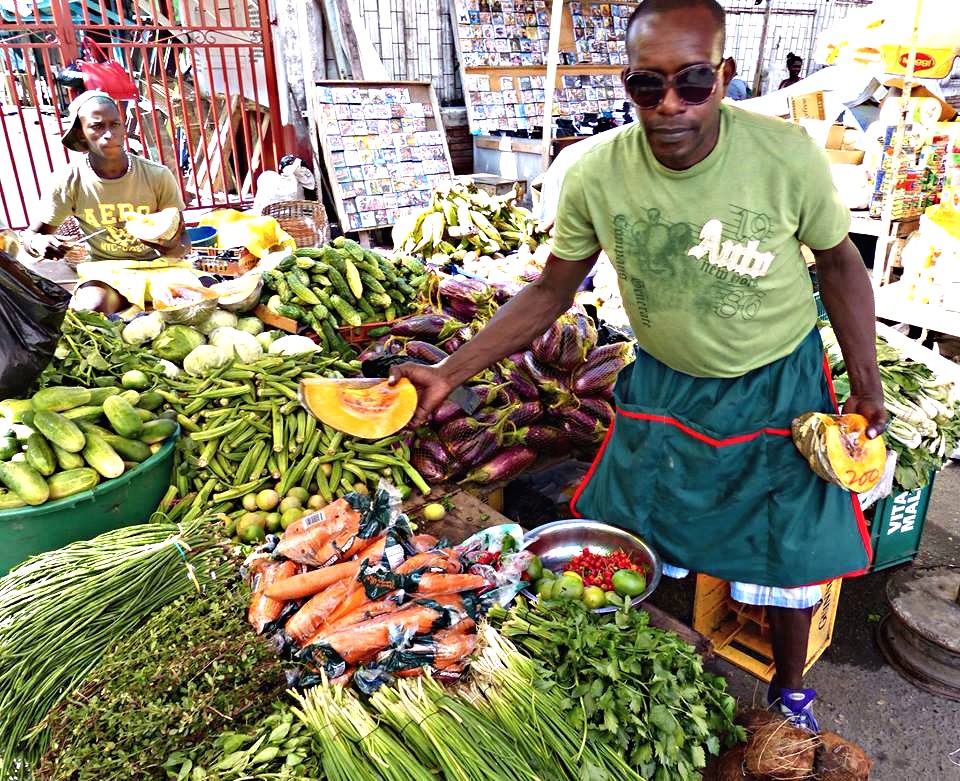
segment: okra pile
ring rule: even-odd
[[[275,491],[283,499],[296,487],[326,503],[351,491],[371,492],[383,477],[394,483],[405,497],[417,488],[425,493],[430,489],[410,464],[410,450],[401,433],[375,442],[355,440],[320,423],[301,406],[298,395],[299,381],[306,377],[356,375],[359,365],[327,356],[266,356],[251,364],[235,363],[204,378],[186,377],[166,380],[166,388],[158,391],[175,414],[183,432],[171,488],[160,508],[171,519],[193,518],[203,514],[225,513],[235,522],[244,512],[243,499],[263,491]]]
[[[395,262],[344,237],[339,237],[323,248],[301,248],[275,268],[263,273],[264,288],[262,301],[272,313],[292,319],[316,332],[321,339],[325,352],[343,354],[350,348],[338,330],[344,327],[359,327],[364,324],[389,322],[410,312],[427,277],[426,267],[419,261],[410,257],[401,257]]]

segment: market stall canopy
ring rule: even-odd
[[[916,60],[914,71],[918,77],[944,79],[949,75],[955,58],[960,55],[960,19],[956,0],[915,0],[909,3],[902,0],[875,0],[871,5],[853,10],[842,20],[824,30],[818,37],[814,60],[831,64],[853,63],[882,66],[886,73],[905,75],[909,56],[911,32],[914,27],[917,5],[921,1]]]

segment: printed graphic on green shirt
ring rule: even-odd
[[[124,224],[129,213],[151,214],[152,208],[147,204],[136,205],[129,203],[106,204],[102,203],[92,208],[85,208],[78,217],[84,224],[98,230],[103,228],[107,231],[99,243],[100,251],[122,256],[136,257],[152,251],[149,248],[126,231]]]
[[[776,255],[761,250],[762,242],[771,236],[771,221],[767,215],[731,203],[726,220],[712,218],[699,228],[686,222],[672,223],[664,221],[658,209],[652,208],[633,221],[625,214],[614,216],[615,255],[613,261],[621,278],[628,281],[634,295],[640,320],[644,327],[654,327],[657,313],[682,311],[703,316],[711,315],[723,319],[737,317],[749,321],[759,313],[765,293],[760,290],[758,280],[769,272]]]

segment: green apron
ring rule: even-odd
[[[814,328],[792,354],[737,378],[698,378],[675,371],[640,350],[636,363],[621,372],[615,388],[616,416],[597,457],[570,505],[575,515],[621,526],[647,539],[667,563],[728,580],[780,587],[793,587],[864,573],[872,557],[869,536],[856,496],[815,476],[792,442],[790,431],[792,418],[809,411],[836,411],[836,405],[819,334]]]

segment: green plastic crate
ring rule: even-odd
[[[876,571],[914,560],[919,550],[936,475],[935,471],[930,476],[928,484],[922,488],[890,495],[872,507],[871,540],[874,555],[870,571]]]
[[[110,530],[147,521],[157,507],[170,484],[176,436],[174,434],[158,451],[140,465],[117,478],[102,482],[90,490],[35,506],[0,511],[0,536],[5,542],[0,548],[0,577],[30,556],[61,547],[78,540],[89,539]]]

